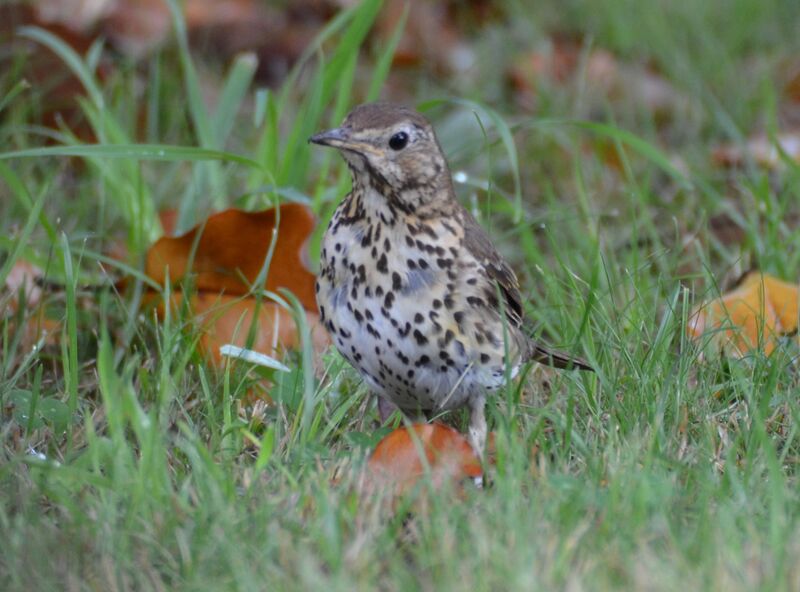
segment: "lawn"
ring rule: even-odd
[[[316,26],[281,77],[263,78],[265,53],[220,55],[213,42],[190,35],[178,2],[171,0],[164,45],[133,55],[99,42],[78,46],[52,30],[7,20],[0,32],[0,584],[2,590],[632,590],[800,590],[800,501],[796,474],[800,450],[796,330],[782,337],[773,352],[720,350],[714,333],[693,340],[686,330],[693,308],[729,290],[744,271],[757,269],[796,284],[800,275],[800,166],[788,143],[768,159],[747,154],[748,139],[762,134],[769,142],[800,129],[800,6],[794,0],[453,2],[445,14],[413,1],[407,14],[393,2],[338,3]],[[476,216],[520,277],[527,315],[543,340],[588,358],[597,373],[561,372],[534,363],[487,404],[495,450],[484,487],[422,479],[400,498],[364,486],[368,455],[392,426],[381,426],[372,396],[341,356],[312,346],[301,307],[287,293],[258,295],[286,303],[302,329],[298,349],[280,354],[289,373],[211,360],[187,305],[157,315],[148,301],[159,287],[143,271],[148,247],[164,233],[159,212],[172,211],[179,233],[229,207],[258,210],[289,202],[305,203],[321,221],[308,243],[313,267],[325,222],[349,187],[349,174],[339,156],[306,143],[311,134],[337,125],[353,105],[378,98],[417,106],[433,122],[456,179],[457,195]],[[42,271],[34,292],[20,292],[10,280],[25,260]],[[468,413],[455,411],[438,419],[464,432]],[[71,93],[54,90],[65,75],[78,81]],[[190,280],[169,290],[191,290]]]

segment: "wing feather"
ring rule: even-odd
[[[464,244],[467,249],[483,267],[488,277],[495,283],[504,301],[504,312],[511,326],[523,332],[525,323],[523,306],[517,276],[499,254],[485,231],[468,211],[462,207],[462,222],[464,230]],[[528,350],[524,358],[560,368],[576,368],[593,371],[595,370],[588,362],[576,356],[550,349],[527,337]]]
[[[496,284],[503,299],[504,311],[511,325],[517,328],[521,328],[523,324],[524,313],[518,280],[514,272],[497,251],[487,233],[477,222],[471,214],[462,208],[462,220],[464,231],[464,246],[483,267],[488,277]]]

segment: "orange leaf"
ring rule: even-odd
[[[410,489],[425,472],[425,465],[429,466],[433,484],[437,487],[447,484],[459,482],[466,478],[477,478],[482,476],[481,463],[468,442],[457,430],[435,422],[434,424],[417,424],[396,429],[379,442],[368,462],[368,466],[372,485],[386,487],[398,493]],[[420,452],[426,456],[424,464]]]
[[[730,345],[739,356],[761,346],[766,354],[770,354],[774,349],[780,336],[796,332],[798,325],[798,286],[758,272],[751,272],[742,280],[737,288],[718,299],[699,305],[691,314],[687,329],[690,336],[698,338],[710,331],[715,331],[714,341],[721,350]]]
[[[159,212],[158,215],[165,236],[174,236],[176,227],[178,222],[178,211],[175,209],[169,208]]]
[[[163,285],[168,276],[174,281],[180,280],[190,271],[195,275],[195,287],[202,292],[225,293],[229,295],[246,294],[262,269],[276,228],[276,209],[259,212],[248,212],[230,209],[209,217],[205,223],[178,237],[163,237],[148,250],[145,267],[146,274]],[[282,286],[294,293],[307,310],[316,311],[315,277],[307,268],[302,258],[307,240],[315,225],[315,219],[307,207],[297,204],[285,204],[280,207],[280,228],[265,284],[267,290],[275,291]],[[195,244],[196,249],[190,270],[189,266]]]
[[[200,348],[218,364],[222,361],[219,352],[221,345],[230,344],[248,348],[273,357],[286,350],[300,347],[300,334],[291,313],[283,307],[273,302],[262,301],[259,305],[254,297],[244,298],[219,294],[200,293],[191,297],[190,307],[203,332],[200,342]],[[305,316],[312,330],[312,341],[316,352],[324,351],[328,343],[327,333],[319,322],[318,314],[308,311]],[[255,324],[253,341],[249,344],[248,339],[253,321]]]
[[[177,280],[192,272],[198,292],[189,297],[189,308],[200,331],[199,350],[217,364],[221,364],[220,346],[228,344],[244,347],[277,358],[286,350],[301,346],[299,332],[291,312],[276,303],[265,300],[260,302],[248,294],[251,285],[258,277],[276,231],[277,235],[265,284],[268,290],[287,288],[296,295],[306,310],[306,320],[311,329],[312,345],[318,359],[329,343],[328,335],[319,322],[314,291],[315,276],[305,268],[302,257],[306,243],[315,225],[314,217],[306,207],[296,204],[287,204],[280,207],[279,215],[275,209],[252,213],[231,209],[212,216],[204,223],[179,237],[164,237],[149,249],[146,259],[146,274],[163,284],[168,276]],[[178,307],[186,296],[179,291],[172,291],[172,307]],[[146,302],[159,298],[154,295],[145,298]],[[163,315],[163,303],[159,303],[159,313]]]

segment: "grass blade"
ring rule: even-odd
[[[144,160],[163,161],[218,161],[234,163],[257,169],[262,168],[258,163],[246,157],[232,153],[219,150],[189,146],[177,146],[154,144],[84,144],[86,145],[52,146],[5,152],[0,152],[0,160],[7,160],[21,158],[37,158],[55,156]]]

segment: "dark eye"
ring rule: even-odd
[[[402,131],[396,133],[390,138],[389,143],[390,148],[396,151],[403,149],[407,145],[409,137],[407,133]]]

